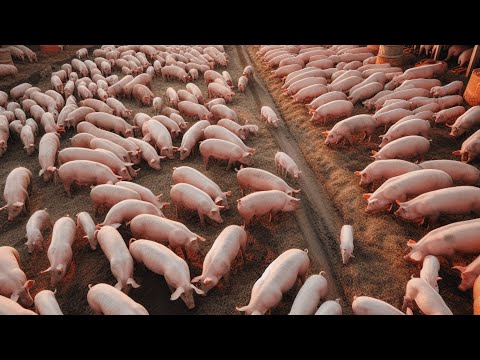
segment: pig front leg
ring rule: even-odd
[[[203,228],[205,225],[205,218],[204,214],[200,213],[200,211],[198,211],[198,213],[201,225]]]
[[[208,156],[204,156],[203,159],[204,165],[205,163],[206,170],[209,170],[209,158]]]

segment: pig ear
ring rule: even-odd
[[[410,238],[407,242],[407,246],[412,247],[416,244],[416,241],[411,239]]]
[[[52,270],[51,266],[45,270],[41,271],[40,274],[46,273],[51,271]]]
[[[35,283],[35,280],[29,280],[24,284],[24,288],[27,290],[31,288]]]
[[[157,200],[161,200],[159,199],[163,196],[163,192],[162,194],[160,194],[156,196]]]
[[[455,266],[451,268],[454,269],[455,269],[461,272],[462,273],[464,273],[466,269],[466,267],[462,266]]]
[[[362,172],[360,171],[356,171],[355,170],[354,175],[361,176],[362,174]]]
[[[206,239],[198,235],[197,235],[196,239],[198,239],[200,241],[205,242],[206,240]]]
[[[401,200],[396,199],[398,200],[394,201],[400,206],[402,206],[402,204]]]
[[[13,293],[10,298],[12,301],[17,302],[19,298],[19,294],[15,293]]]
[[[232,192],[230,191],[228,191],[223,193],[227,196],[231,196],[232,194]]]
[[[204,291],[201,290],[196,287],[192,284],[190,284],[190,286],[196,293],[200,295],[204,295],[205,294]]]
[[[42,168],[41,170],[40,170],[38,175],[41,176],[43,175],[44,171]]]
[[[323,136],[327,137],[329,133],[329,131],[323,131],[322,134]]]
[[[17,207],[21,207],[25,204],[22,202],[16,202],[12,205],[14,206]]]
[[[236,307],[236,310],[239,311],[243,312],[247,311],[248,307],[249,306],[246,306],[242,307]]]
[[[191,281],[191,283],[195,283],[201,280],[201,274],[200,276],[194,277]]]
[[[174,293],[173,292],[170,298],[170,300],[172,300],[173,301],[178,299],[185,291],[182,287],[180,287],[176,289]]]
[[[363,198],[368,200],[369,199],[371,198],[372,194],[373,193],[367,193],[362,195]]]
[[[373,155],[377,154],[377,151],[373,150],[371,150],[371,154]]]
[[[206,278],[205,278],[204,282],[203,280],[204,285],[208,286],[209,285],[212,283],[212,279],[208,277]]]
[[[452,155],[459,156],[463,155],[461,154],[461,150],[457,150],[453,152],[452,151]]]
[[[125,166],[132,166],[135,164],[131,163],[124,163]]]
[[[379,138],[382,138],[386,135],[379,135]]]

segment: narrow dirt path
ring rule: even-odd
[[[349,309],[350,299],[346,299],[343,287],[334,269],[340,265],[340,255],[337,241],[343,221],[322,185],[317,180],[315,175],[303,155],[294,137],[282,121],[277,129],[271,128],[270,132],[281,150],[291,156],[302,172],[299,181],[301,190],[302,208],[296,212],[295,216],[304,237],[310,247],[310,253],[320,265],[322,269],[326,271],[330,289],[330,295],[342,299],[343,310]],[[254,82],[249,85],[248,91],[251,91],[258,109],[265,105],[270,106],[276,113],[280,114],[273,99],[260,78],[256,77]],[[244,46],[236,45],[236,51],[240,64],[244,67],[252,64]]]

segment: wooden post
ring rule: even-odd
[[[473,52],[470,59],[469,64],[467,68],[466,76],[469,77],[474,69],[475,67],[478,63],[480,59],[480,50],[479,45],[475,45]]]

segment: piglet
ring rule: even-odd
[[[318,309],[315,313],[314,315],[342,315],[342,308],[340,304],[340,300],[339,298],[334,301],[330,300],[323,303]]]
[[[55,297],[55,293],[50,290],[43,290],[36,294],[34,301],[36,309],[40,315],[63,315],[63,314]]]
[[[477,279],[480,274],[480,255],[476,259],[467,266],[455,266],[451,268],[460,271],[462,281],[458,288],[462,291],[466,291],[469,289],[473,288],[475,280]]]
[[[354,245],[353,242],[354,238],[353,237],[353,230],[351,225],[344,225],[341,230],[340,237],[340,248],[342,259],[343,264],[346,264],[350,258],[356,258],[353,254]]]

